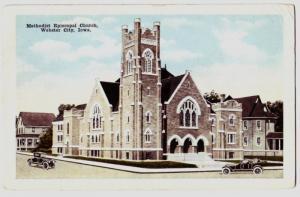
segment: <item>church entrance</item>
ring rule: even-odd
[[[191,153],[192,151],[192,142],[190,138],[187,138],[184,142],[183,149],[183,153]]]
[[[201,139],[200,138],[197,144],[197,152],[204,152],[205,150],[204,141]]]
[[[178,141],[175,139],[173,139],[170,144],[170,153],[177,153],[179,148],[178,145]]]

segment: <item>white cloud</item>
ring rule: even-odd
[[[260,49],[256,46],[247,42],[246,39],[250,31],[256,28],[261,28],[265,24],[264,20],[251,23],[247,21],[237,20],[239,21],[231,21],[224,17],[222,20],[223,23],[221,27],[214,29],[213,33],[217,40],[219,44],[219,46],[223,53],[225,60],[229,60],[229,61],[237,63],[237,62],[244,63],[255,63],[264,62],[268,58],[268,54],[264,51]]]
[[[32,46],[30,48],[33,52],[51,60],[55,60],[59,59],[60,60],[72,62],[84,57],[98,59],[103,59],[112,57],[116,55],[120,55],[121,45],[115,40],[103,34],[98,37],[97,41],[99,42],[99,48],[91,45],[84,45],[77,48],[66,42],[53,40],[44,40],[36,43]]]
[[[190,51],[186,49],[168,49],[170,50],[165,50],[160,53],[162,53],[161,57],[165,60],[163,61],[176,62],[181,62],[187,60],[195,59],[203,57],[202,56],[202,54],[198,52],[198,53]]]
[[[57,113],[57,109],[59,105],[64,103],[75,104],[87,103],[96,79],[97,78],[102,81],[112,81],[116,80],[119,76],[119,63],[115,62],[116,63],[107,64],[96,61],[91,61],[86,64],[83,64],[82,67],[81,72],[75,75],[70,75],[62,73],[54,74],[48,73],[44,73],[25,82],[21,84],[17,89],[17,105],[18,111],[33,111],[50,112]]]
[[[161,23],[164,28],[174,28],[176,29],[186,27],[194,27],[202,24],[201,21],[191,20],[186,18],[180,17],[175,17],[171,18],[165,18],[161,20]]]
[[[29,64],[20,59],[17,59],[16,64],[16,68],[18,73],[35,73],[39,71],[38,69],[31,64]]]
[[[244,64],[231,64],[219,63],[206,68],[201,70],[201,66],[197,67],[198,69],[193,70],[192,76],[197,83],[202,93],[209,92],[214,89],[216,92],[221,93],[230,94],[234,97],[238,97],[256,95],[260,95],[262,100],[265,101],[269,100],[274,101],[274,100],[283,99],[283,87],[282,80],[283,82],[281,66],[275,65],[266,65]]]

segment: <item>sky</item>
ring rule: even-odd
[[[132,30],[134,18],[140,18],[142,27],[152,28],[154,21],[160,21],[161,27],[161,62],[162,66],[166,65],[168,70],[175,75],[183,74],[187,70],[191,71],[192,76],[202,94],[214,90],[219,93],[223,93],[236,97],[260,95],[263,102],[281,100],[283,99],[283,79],[281,75],[283,68],[283,31],[282,17],[278,15],[188,15],[151,16],[121,15],[104,16],[99,15],[67,16],[60,15],[44,16],[26,16],[18,15],[16,24],[17,72],[17,111],[47,112],[58,113],[57,109],[60,104],[79,104],[88,102],[96,78],[105,81],[114,81],[119,77],[121,56],[121,25],[127,25]],[[81,23],[96,23],[99,28],[91,28],[91,32],[52,32],[46,33],[34,28],[26,28],[26,24]]]

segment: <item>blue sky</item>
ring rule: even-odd
[[[161,21],[161,55],[162,65],[167,64],[167,68],[174,74],[181,74],[188,70],[192,71],[192,75],[202,93],[207,92],[213,89],[220,93],[230,94],[236,97],[260,94],[263,101],[282,99],[282,79],[280,73],[282,69],[283,42],[282,21],[281,16],[271,15],[245,15],[241,16],[215,15],[133,16],[88,16],[84,16],[17,16],[17,89],[18,111],[44,111],[57,112],[57,108],[60,103],[73,103],[77,104],[87,102],[89,97],[96,77],[106,81],[112,81],[118,78],[121,56],[121,26],[125,24],[132,30],[134,18],[141,17],[142,27],[152,27],[154,21]],[[99,28],[93,28],[91,33],[73,33],[55,32],[45,33],[37,29],[27,29],[25,24],[62,23],[75,23],[96,23]]]

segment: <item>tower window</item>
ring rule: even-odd
[[[144,57],[145,64],[144,65],[144,72],[148,73],[152,73],[152,64],[153,56],[154,56],[152,51],[150,49],[146,49],[143,53],[142,57]]]
[[[146,121],[147,123],[151,123],[151,117],[152,115],[150,111],[148,111],[148,113],[147,111],[145,115],[146,117]]]
[[[127,64],[127,74],[128,74],[132,73],[133,67],[133,53],[130,51],[129,50],[126,56]]]

